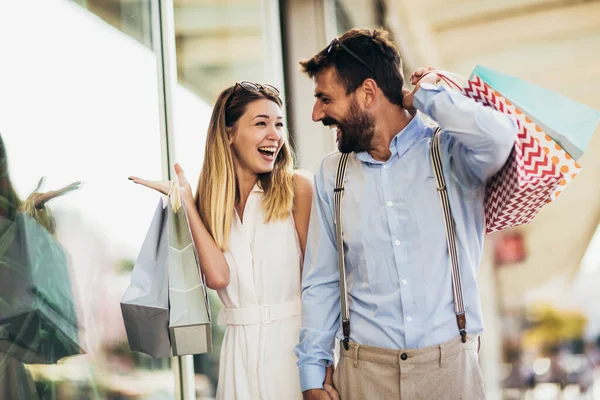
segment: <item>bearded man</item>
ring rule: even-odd
[[[384,30],[352,29],[311,58],[300,63],[304,70],[314,81],[315,100],[312,119],[337,129],[338,151],[325,157],[315,176],[315,189],[303,272],[302,327],[296,351],[304,399],[425,399],[430,400],[481,399],[485,397],[482,376],[478,362],[479,336],[483,330],[481,305],[476,278],[482,252],[484,232],[484,197],[486,182],[505,165],[516,138],[518,128],[513,118],[486,107],[438,83],[439,79],[431,68],[418,70],[410,77],[414,90],[404,90],[400,54]],[[446,192],[456,233],[456,263],[463,289],[455,291],[443,208],[437,191]],[[430,151],[433,139],[439,137],[440,170],[445,178],[445,185],[438,185]],[[340,282],[336,225],[340,225],[345,273]],[[342,192],[340,224],[335,224],[336,193]],[[340,341],[340,360],[334,372],[333,357],[336,338]],[[429,116],[437,125],[423,123],[423,114]],[[350,316],[341,318],[346,305]],[[463,307],[455,308],[458,300]]]

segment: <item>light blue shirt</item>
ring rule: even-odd
[[[514,119],[476,102],[452,90],[424,83],[413,100],[419,112],[405,128],[394,137],[390,145],[391,156],[386,162],[376,161],[366,152],[351,155],[348,165],[342,209],[342,218],[351,330],[350,340],[359,344],[395,349],[420,348],[445,342],[459,335],[454,308],[450,273],[451,267],[446,244],[444,222],[429,153],[430,143],[434,128],[424,123],[420,113],[430,116],[443,130],[441,141],[443,164],[453,215],[457,226],[459,258],[468,334],[482,333],[482,313],[476,277],[483,247],[484,227],[483,205],[485,182],[503,166],[516,139],[517,129]],[[342,338],[333,194],[339,151],[325,157],[315,176],[315,187],[302,281],[302,324],[299,343],[296,348],[302,391],[322,387],[326,367],[332,364],[335,338]]]

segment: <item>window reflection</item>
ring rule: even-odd
[[[78,334],[79,328],[71,286],[66,253],[54,237],[56,224],[47,203],[79,188],[79,181],[56,190],[41,191],[42,179],[34,191],[25,200],[21,200],[14,189],[9,172],[6,148],[0,135],[0,373],[5,377],[0,396],[7,398],[38,398],[34,382],[25,367],[25,363],[42,363],[53,364],[62,358],[85,353]]]
[[[40,359],[24,359],[4,353],[0,357],[0,387],[4,390],[11,381],[16,391],[0,394],[0,399],[78,399],[173,398],[174,382],[168,359],[155,360],[129,350],[119,306],[120,299],[128,284],[131,268],[143,241],[157,199],[132,186],[127,177],[130,173],[160,177],[161,159],[156,59],[151,49],[150,1],[93,1],[39,0],[26,2],[0,2],[0,37],[13,39],[0,41],[0,52],[9,60],[0,71],[0,133],[5,144],[12,186],[19,199],[27,199],[37,187],[41,177],[46,177],[41,193],[66,187],[65,193],[48,200],[45,212],[53,215],[48,226],[35,206],[27,214],[26,207],[20,207],[13,227],[25,226],[44,239],[46,248],[63,250],[53,258],[42,252],[43,267],[53,270],[39,275],[47,279],[29,286],[41,289],[34,294],[48,315],[62,310],[56,299],[72,297],[77,332],[67,337],[83,345],[87,354],[67,357],[74,349]],[[12,240],[0,243],[4,256],[19,249]],[[1,320],[0,341],[11,334],[6,320]],[[34,330],[41,340],[49,340],[47,330],[40,321],[40,329]],[[4,279],[0,277],[0,298],[9,298]],[[1,226],[6,230],[12,223],[4,221]],[[72,191],[68,185],[78,181]],[[3,311],[10,307],[2,304]],[[53,322],[61,320],[51,316]]]

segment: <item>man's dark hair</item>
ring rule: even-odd
[[[389,33],[383,29],[376,29],[372,30],[355,28],[346,32],[338,39],[339,43],[336,43],[336,39],[325,48],[311,58],[300,62],[303,72],[307,73],[311,78],[324,69],[333,66],[341,83],[345,87],[347,96],[352,93],[368,78],[373,78],[388,100],[394,104],[402,106],[403,96],[402,92],[403,82],[401,57],[398,49],[389,38]]]

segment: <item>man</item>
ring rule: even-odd
[[[481,307],[476,279],[483,243],[484,229],[483,202],[486,181],[502,168],[510,153],[518,132],[515,120],[479,104],[455,91],[436,85],[438,77],[422,68],[410,78],[416,89],[404,91],[399,52],[383,30],[353,30],[346,33],[309,60],[301,62],[303,69],[314,80],[316,97],[312,119],[337,128],[338,152],[327,155],[315,176],[315,191],[303,275],[303,325],[296,350],[304,399],[481,399],[485,397],[478,361],[478,336],[482,331]],[[453,297],[451,272],[442,207],[438,196],[430,154],[430,144],[434,129],[423,122],[422,113],[432,118],[442,130],[440,141],[443,169],[458,237],[458,252],[466,321],[466,336],[459,335]],[[351,327],[348,344],[340,344],[340,362],[333,373],[333,354],[335,338],[344,339],[340,323],[340,299],[334,209],[334,186],[341,153],[351,153],[348,161],[342,204],[342,226]]]

